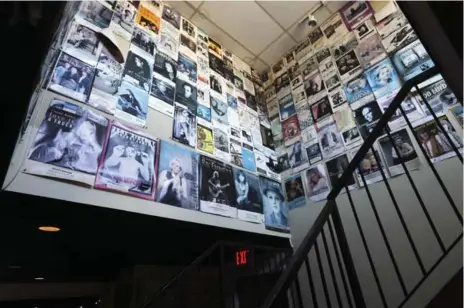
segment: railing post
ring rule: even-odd
[[[355,307],[360,308],[364,308],[366,307],[360,284],[358,278],[354,265],[354,264],[349,248],[344,229],[342,223],[340,215],[335,200],[327,200],[327,202],[334,202],[334,208],[332,212],[332,217],[336,234],[340,248],[343,260],[351,288],[351,289],[355,304]]]
[[[220,273],[219,271],[220,279],[220,307],[226,308],[225,291],[225,277],[224,273],[225,269],[224,250],[224,243],[221,242],[219,245],[220,251],[219,250],[220,256]]]

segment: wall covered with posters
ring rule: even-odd
[[[139,2],[135,1],[91,1],[67,11],[65,30],[59,33],[44,65],[44,75],[31,101],[31,107],[4,186],[10,190],[177,219],[272,235],[288,237],[289,227],[280,176],[274,172],[271,131],[263,100],[259,98],[254,82],[260,80],[250,67],[168,6],[156,1]],[[120,63],[101,41],[101,34],[110,38],[120,50],[124,61]]]

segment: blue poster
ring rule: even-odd
[[[245,148],[246,147],[242,147],[242,153],[243,167],[247,169],[252,171],[256,171],[256,165],[254,152]]]
[[[401,87],[401,81],[390,59],[386,58],[377,64],[366,71],[366,76],[370,86],[374,94],[377,99],[386,95],[392,93],[397,90]]]
[[[368,97],[372,95],[372,91],[366,78],[364,75],[362,75],[349,81],[345,84],[344,89],[346,98],[349,104],[352,104],[366,97]]]
[[[159,164],[156,197],[155,201],[170,205],[195,210],[199,210],[198,195],[198,172],[199,154],[195,152],[163,140],[161,143],[159,158]]]
[[[417,40],[396,52],[393,56],[393,61],[395,66],[399,73],[403,78],[406,81],[425,71],[434,66],[434,64],[424,47],[419,40]]]
[[[197,106],[197,116],[209,122],[211,122],[211,110],[209,107],[199,104]]]

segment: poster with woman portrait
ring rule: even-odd
[[[365,74],[375,97],[378,99],[383,96],[387,95],[401,88],[402,83],[390,59],[386,58],[366,71]]]
[[[293,173],[299,172],[300,171],[309,166],[309,164],[307,154],[302,142],[298,140],[290,146],[286,148],[286,149],[288,156],[289,163]]]
[[[90,110],[65,101],[52,99],[30,149],[24,172],[48,177],[61,179],[83,183],[91,186],[94,182],[101,153],[105,142],[108,120],[104,117]]]
[[[338,130],[335,122],[332,117],[331,117],[316,126],[317,133],[317,137],[321,150],[322,154],[324,158],[332,157],[343,152],[345,148],[343,144],[341,135]]]
[[[408,170],[413,170],[418,169],[420,165],[420,161],[408,132],[405,128],[390,134],[394,143],[391,142],[390,138],[386,137],[379,139],[378,143],[387,167],[391,176],[395,176],[406,172],[400,163],[403,162]]]
[[[355,170],[356,175],[358,182],[361,187],[364,187],[364,180],[368,186],[369,185],[383,180],[380,170],[380,168],[384,168],[384,173],[386,177],[387,175],[385,168],[382,164],[378,150],[374,148],[377,155],[372,154],[374,153],[370,150],[366,153],[358,167]],[[349,152],[349,159],[351,160],[361,148],[357,148]],[[376,159],[376,155],[378,159]]]
[[[186,107],[182,105],[175,103],[174,107],[173,126],[173,130],[172,139],[180,143],[190,147],[194,148],[196,144],[196,118],[195,113],[191,111]]]
[[[303,186],[303,182],[301,174],[296,174],[286,179],[284,184],[285,188],[287,206],[289,211],[290,210],[306,205],[306,201],[305,194]]]
[[[323,164],[319,164],[314,166],[313,166],[306,170],[302,173],[304,182],[304,189],[306,194],[306,198],[313,202],[317,202],[326,199],[329,193],[329,183]]]
[[[126,62],[124,68],[122,76],[123,81],[130,83],[142,89],[147,92],[150,91],[151,80],[152,76],[153,63],[153,59],[149,57],[144,58],[141,54],[138,54],[133,50],[129,51]]]
[[[419,139],[423,148],[426,150],[427,155],[431,162],[435,163],[455,156],[456,154],[452,147],[451,143],[445,135],[446,133],[457,149],[462,153],[462,136],[458,134],[445,115],[438,117],[438,118],[445,131],[442,131],[432,117],[431,115],[417,122],[414,128],[414,132]]]
[[[86,102],[90,93],[92,81],[94,77],[95,68],[80,60],[68,54],[61,52],[49,82],[48,88],[53,91],[82,102]]]
[[[95,187],[101,189],[119,191],[137,197],[145,199],[154,200],[156,183],[157,155],[159,143],[158,139],[152,137],[131,129],[117,122],[112,122],[108,131],[106,144],[101,157],[95,182]]]
[[[289,231],[290,229],[288,221],[288,214],[284,196],[282,189],[281,183],[276,181],[271,180],[267,178],[260,176],[259,179],[261,194],[263,202],[264,223],[266,227],[272,229],[285,231]]]
[[[156,194],[156,201],[161,203],[192,210],[199,210],[199,177],[198,170],[200,155],[194,151],[179,146],[173,143],[163,140],[160,144],[158,175]]]
[[[236,203],[237,198],[234,180],[233,167],[223,162],[207,156],[200,155],[200,210],[203,212],[230,217],[237,217],[237,212]]]
[[[300,139],[300,134],[301,132],[299,123],[297,115],[295,115],[291,117],[282,122],[282,125],[283,139],[286,146],[289,146],[296,142]]]
[[[238,219],[256,223],[262,223],[264,219],[263,212],[263,207],[259,183],[259,179],[256,175],[234,167],[234,180],[237,199],[236,198],[237,215]]]
[[[340,178],[349,164],[349,160],[347,154],[345,153],[341,155],[325,162],[326,167],[332,188],[337,186]],[[355,178],[352,173],[345,183],[344,183],[349,190],[353,190],[356,186],[356,182]],[[341,191],[345,191],[344,186]]]

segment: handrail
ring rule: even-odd
[[[218,248],[221,243],[222,242],[216,242],[216,243],[212,245],[207,249],[200,255],[191,263],[180,271],[180,272],[167,283],[165,284],[148,299],[145,302],[141,307],[141,308],[145,308],[150,304],[151,304],[156,297],[160,294],[166,290],[177,281],[181,277],[185,275],[185,273],[202,261],[211,254],[214,250]]]
[[[327,198],[327,202],[300,245],[295,252],[294,255],[263,303],[260,308],[269,308],[280,293],[288,288],[292,282],[296,279],[298,272],[306,259],[308,254],[320,233],[336,206],[335,200],[338,195],[361,162],[374,143],[382,134],[389,121],[414,86],[429,79],[435,75],[439,74],[439,69],[435,66],[405,82],[388,107],[380,118],[374,129],[368,136],[353,158],[336,184],[332,189]]]

